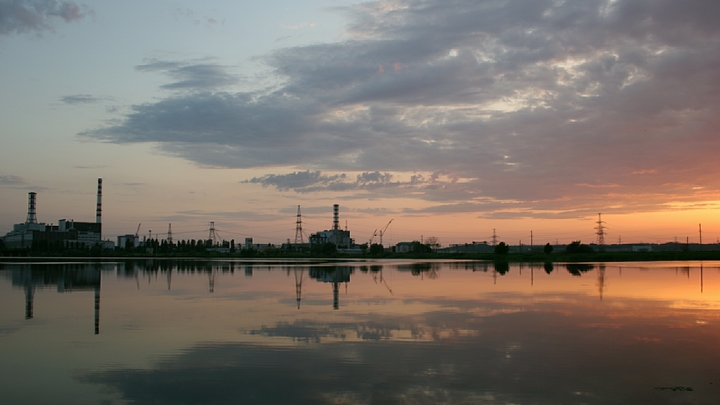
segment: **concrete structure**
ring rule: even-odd
[[[102,241],[101,236],[102,225],[101,220],[101,195],[102,179],[98,179],[98,188],[96,218],[96,222],[77,222],[73,220],[62,219],[58,221],[58,225],[39,223],[37,219],[36,204],[37,196],[36,192],[30,192],[28,200],[28,213],[25,223],[15,224],[12,231],[7,233],[3,238],[6,248],[13,249],[28,249],[39,243],[53,244],[59,242],[88,247],[99,245],[110,249],[114,248],[114,243],[110,241]]]
[[[121,248],[136,247],[140,246],[140,239],[137,235],[133,234],[126,234],[121,236],[117,236],[117,247]]]
[[[339,227],[339,204],[333,204],[333,226],[331,230],[320,231],[314,234],[309,237],[310,245],[318,245],[326,243],[332,243],[339,249],[353,249],[355,244],[354,240],[350,236],[350,232],[346,230],[341,230]]]
[[[408,253],[412,251],[413,243],[414,242],[400,242],[395,245],[395,252],[398,253]]]

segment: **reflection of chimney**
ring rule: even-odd
[[[28,210],[26,222],[28,224],[33,224],[37,223],[36,214],[36,194],[35,192],[31,192],[29,193],[28,202]]]
[[[334,203],[333,208],[333,230],[339,230],[339,205]]]
[[[25,286],[26,300],[26,310],[25,319],[33,319],[33,305],[35,288],[33,284],[31,279]]]
[[[100,316],[99,318],[100,310],[100,281],[98,281],[98,283],[95,287],[95,334],[98,335],[99,333],[99,322]]]
[[[338,311],[339,307],[339,283],[337,282],[333,282],[333,309]]]

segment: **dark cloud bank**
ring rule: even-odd
[[[0,35],[31,33],[39,34],[45,31],[52,31],[56,20],[62,20],[67,23],[83,19],[87,14],[93,12],[88,7],[71,1],[41,0],[0,0]]]
[[[334,190],[357,196],[420,198],[442,204],[432,210],[501,212],[503,207],[548,216],[575,217],[597,212],[631,212],[662,208],[667,201],[715,200],[720,186],[715,154],[720,148],[717,130],[720,125],[720,3],[712,1],[639,0],[535,1],[428,0],[424,1],[372,2],[343,11],[349,14],[348,39],[341,42],[282,49],[264,57],[281,84],[265,91],[252,93],[221,91],[237,81],[224,67],[205,63],[152,62],[137,69],[163,71],[176,81],[163,86],[175,92],[160,101],[135,106],[121,124],[85,132],[82,136],[116,143],[157,142],[168,152],[202,164],[236,168],[295,167],[300,171],[271,174],[246,181],[298,192]]]

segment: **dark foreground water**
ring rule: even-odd
[[[476,262],[425,262],[399,261],[319,263],[304,262],[152,261],[106,263],[0,264],[0,403],[11,404],[716,404],[720,403],[720,262],[690,262],[618,263],[575,265],[499,265]]]

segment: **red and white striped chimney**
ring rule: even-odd
[[[33,224],[37,223],[36,212],[36,193],[34,192],[29,192],[28,201],[28,210],[26,222],[28,224]]]
[[[339,204],[334,204],[333,207],[333,230],[339,230]]]
[[[102,178],[98,178],[97,195],[96,221],[96,223],[100,224],[101,223],[102,203]]]

